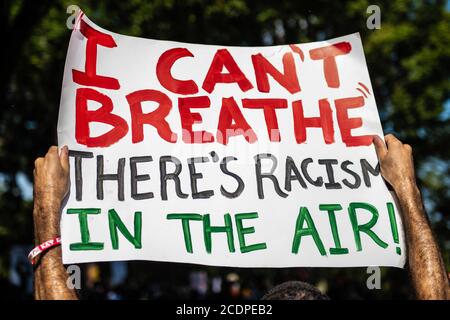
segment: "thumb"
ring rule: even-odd
[[[61,149],[60,157],[60,161],[61,165],[65,171],[69,172],[69,151],[67,146],[63,146]]]
[[[379,159],[380,159],[385,156],[387,152],[387,148],[383,140],[378,136],[374,136],[373,139],[373,141],[378,158]]]

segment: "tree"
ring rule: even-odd
[[[105,2],[80,1],[79,6],[99,25],[113,31],[143,37],[209,44],[240,45],[261,45],[297,43],[331,38],[359,31],[362,37],[375,95],[386,132],[394,132],[414,147],[420,183],[423,188],[427,206],[442,246],[448,254],[450,207],[450,149],[446,145],[450,138],[449,94],[450,90],[450,14],[446,7],[446,1],[385,0],[377,2],[381,10],[381,30],[366,29],[367,8],[371,3],[365,0],[324,1],[318,0],[312,2],[279,0],[269,1],[218,0],[210,1],[190,0],[122,1],[116,0]],[[34,158],[45,153],[49,145],[56,143],[56,125],[65,55],[70,34],[65,24],[67,18],[66,9],[71,1],[22,1],[4,0],[1,7],[0,30],[3,39],[0,81],[0,250],[6,253],[13,243],[32,243],[31,204],[23,198],[17,183],[17,174],[24,173],[31,182]],[[0,259],[0,277],[4,277],[7,260],[3,255]]]

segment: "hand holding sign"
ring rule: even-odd
[[[404,265],[403,234],[394,199],[383,182],[372,145],[373,135],[383,135],[359,37],[355,34],[328,41],[276,47],[235,47],[209,46],[134,38],[112,33],[99,28],[80,13],[70,41],[65,70],[58,127],[60,145],[68,144],[72,163],[70,197],[63,211],[62,228],[63,258],[65,263],[138,259],[249,267]]]

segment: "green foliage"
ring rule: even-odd
[[[448,262],[449,242],[450,191],[449,166],[450,149],[447,144],[450,139],[449,107],[450,33],[450,14],[446,7],[446,1],[393,0],[373,1],[360,0],[330,1],[301,1],[185,0],[171,0],[83,1],[77,3],[93,21],[103,27],[116,32],[143,37],[210,44],[237,45],[257,45],[295,43],[330,38],[360,31],[375,94],[385,130],[399,135],[401,139],[413,146],[420,184],[423,188],[427,207]],[[64,62],[70,33],[65,24],[68,17],[66,10],[71,1],[62,0],[54,1],[45,0],[35,1],[5,0],[2,4],[0,18],[2,49],[0,83],[0,250],[0,276],[4,275],[7,261],[4,254],[13,243],[32,243],[31,204],[23,199],[15,177],[21,171],[32,181],[33,159],[44,154],[49,145],[56,143],[56,124]],[[367,6],[375,3],[381,7],[381,30],[366,29]],[[326,271],[318,272],[318,276],[325,277]]]

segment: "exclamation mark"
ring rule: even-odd
[[[391,226],[391,230],[393,237],[394,243],[399,244],[399,240],[397,224],[395,214],[393,203],[389,202],[385,205],[387,205],[388,212]],[[401,255],[401,249],[398,245],[396,248],[396,253],[399,255]]]

